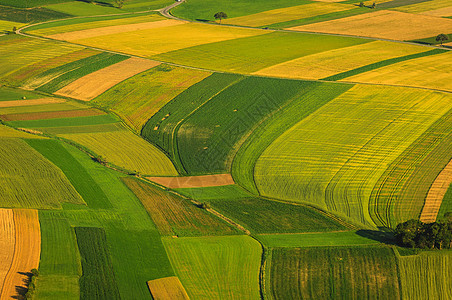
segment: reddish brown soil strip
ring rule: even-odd
[[[420,221],[428,223],[435,222],[442,203],[442,201],[449,187],[452,182],[452,159],[445,168],[441,172],[435,180],[431,187],[429,191],[423,208],[421,214]]]
[[[186,177],[147,177],[147,179],[169,188],[192,188],[205,187],[220,186],[236,184],[230,174],[219,174],[217,175],[190,176]]]
[[[29,209],[13,209],[15,232],[15,238],[14,255],[1,292],[0,300],[9,299],[19,299],[18,290],[25,289],[26,290],[30,273],[33,268],[37,269],[39,265],[41,246],[40,224],[38,218],[38,211]]]
[[[66,100],[53,98],[39,98],[41,99],[27,100],[22,100],[4,101],[0,101],[0,108],[9,107],[29,106],[56,103],[62,103],[66,102]]]
[[[148,281],[148,286],[153,298],[153,299],[164,300],[183,300],[190,299],[186,291],[180,281],[178,277],[173,276],[171,277],[167,277]]]
[[[7,274],[10,268],[14,254],[15,236],[15,232],[13,212],[11,209],[0,209],[0,291],[2,290],[4,281]]]
[[[14,114],[0,115],[0,119],[7,121],[13,121],[34,120],[48,119],[63,118],[78,117],[102,115],[105,113],[97,109],[81,109],[79,110],[71,110],[47,112],[27,113]]]
[[[71,53],[52,58],[42,61],[36,63],[21,69],[12,74],[8,76],[8,80],[20,82],[37,75],[47,70],[75,61],[94,55],[100,53],[99,51],[88,49],[83,49]]]
[[[107,67],[80,78],[63,88],[57,91],[55,94],[81,100],[88,101],[96,97],[115,85],[126,79],[160,64],[160,63],[154,61],[138,58],[130,58],[126,60]]]

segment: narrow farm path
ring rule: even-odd
[[[449,187],[452,182],[452,159],[444,169],[443,169],[435,180],[430,189],[426,198],[424,206],[421,213],[420,221],[427,223],[431,223],[436,221],[442,202],[447,191]]]

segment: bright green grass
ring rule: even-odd
[[[0,42],[5,39],[5,43],[2,44],[0,48],[0,79],[6,77],[11,73],[23,67],[37,62],[72,52],[75,50],[80,49],[80,47],[63,43],[21,37],[16,35],[12,38],[8,38],[0,37]]]
[[[227,71],[241,73],[251,73],[273,65],[304,56],[325,51],[344,47],[366,43],[370,41],[364,39],[312,34],[279,32],[273,32],[273,33],[225,41],[206,44],[160,54],[151,57],[160,60],[192,66],[223,71]]]
[[[106,234],[104,230],[100,228],[90,227],[75,227],[77,242],[81,257],[82,275],[80,278],[80,299],[93,299],[94,294],[97,299],[121,299],[112,264],[107,242]]]
[[[412,300],[431,299],[452,299],[452,280],[450,274],[452,274],[452,252],[447,250],[438,251],[424,252],[414,256],[402,256],[398,257],[398,262],[400,273],[400,277],[402,292],[402,299]]]
[[[175,190],[181,194],[187,197],[201,201],[209,200],[239,198],[246,198],[252,196],[238,185],[226,185],[224,186],[203,187],[199,188],[180,188]]]
[[[202,81],[185,90],[162,108],[150,119],[142,129],[141,134],[144,138],[160,147],[172,158],[179,172],[183,172],[183,168],[180,161],[179,154],[177,149],[176,134],[183,120],[190,116],[191,113],[196,110],[211,99],[220,92],[236,82],[244,78],[238,75],[214,73]]]
[[[36,299],[60,299],[64,296],[64,299],[79,299],[79,288],[78,281],[81,274],[81,265],[74,232],[61,212],[40,210],[39,213],[39,218],[41,230],[41,257],[39,267],[39,275],[37,283]]]
[[[65,210],[64,214],[72,226],[95,227],[101,227],[105,229],[113,267],[122,299],[151,299],[150,293],[145,281],[174,275],[171,266],[157,230],[140,202],[126,186],[121,182],[120,178],[123,174],[112,171],[92,161],[87,155],[68,145],[64,145],[70,154],[86,169],[89,174],[106,195],[114,209],[103,210],[85,209],[81,207],[66,207],[70,210]]]
[[[0,34],[12,32],[14,27],[19,28],[25,25],[26,24],[22,23],[7,21],[1,20],[1,14],[0,17]]]
[[[24,96],[27,100],[41,98],[44,96],[35,93],[4,87],[0,87],[0,101],[7,101],[22,100]]]
[[[251,1],[241,0],[220,1],[210,0],[193,0],[185,2],[171,11],[173,15],[185,19],[198,20],[214,20],[214,14],[220,11],[226,12],[229,18],[237,17],[247,15],[258,13],[264,11],[281,8],[300,5],[306,3],[310,3],[309,1],[301,0],[284,0],[280,1],[260,0]]]
[[[125,129],[123,123],[106,123],[108,124],[92,125],[70,126],[59,127],[55,127],[37,128],[38,131],[44,131],[47,133],[56,135],[65,134],[88,133],[107,132],[122,131]]]
[[[31,147],[25,142],[19,139],[6,139],[2,138],[0,141],[0,191],[2,207],[27,208],[41,208],[45,209],[61,207],[61,202],[68,202],[78,204],[84,204],[83,200],[60,169],[59,169]]]
[[[329,80],[333,81],[345,79],[345,78],[376,69],[393,64],[400,62],[417,58],[447,52],[447,50],[441,49],[435,49],[423,52],[404,56],[388,59],[361,67],[348,71],[331,76],[323,79],[324,80]]]
[[[17,7],[28,8],[40,6],[57,3],[67,2],[70,0],[0,0],[0,4],[3,5]]]
[[[56,19],[71,17],[71,15],[51,10],[44,7],[40,7],[28,9],[18,8],[6,6],[0,6],[0,20],[4,20],[17,22],[24,23],[34,23],[46,21]]]
[[[262,154],[255,165],[255,178],[259,191],[265,196],[287,200],[307,202],[349,217],[364,224],[374,225],[369,212],[369,203],[371,192],[388,165],[400,155],[439,118],[451,109],[452,104],[450,94],[404,88],[365,86],[360,85],[352,88],[345,93],[331,101],[305,119],[298,123],[275,140]]]
[[[102,53],[95,56],[96,60],[85,64],[74,70],[65,73],[55,78],[49,82],[39,87],[37,90],[46,92],[53,93],[57,91],[75,80],[91,73],[109,66],[127,59],[129,57],[117,54],[106,53]]]
[[[174,238],[164,238],[163,241],[167,250],[176,273],[191,299],[260,299],[258,281],[261,256],[262,251],[259,243],[250,237],[246,236],[233,236],[229,237]]]
[[[302,83],[300,93],[279,110],[274,113],[271,117],[264,120],[260,125],[246,140],[235,156],[232,165],[232,174],[235,181],[251,192],[257,194],[258,192],[254,180],[254,166],[259,157],[272,142],[287,130],[297,123],[305,118],[336,97],[350,89],[353,85],[320,83],[316,82],[307,81]]]
[[[170,5],[174,3],[174,1],[170,0],[131,0],[126,2],[122,9],[122,10],[127,11],[133,12],[150,10],[154,10],[162,8]],[[110,2],[113,0],[107,0]]]
[[[441,205],[437,218],[437,220],[439,220],[443,219],[445,213],[452,212],[452,184],[451,184],[448,189],[442,201]]]
[[[72,118],[65,118],[47,119],[39,120],[19,121],[15,121],[9,122],[9,124],[16,127],[35,128],[41,128],[43,129],[47,127],[62,127],[71,126],[94,125],[109,124],[119,122],[114,116],[107,114],[104,115],[92,116]]]
[[[251,231],[259,234],[266,233],[290,233],[313,232],[329,231],[348,230],[347,227],[339,223],[337,219],[332,219],[333,216],[327,214],[302,205],[294,205],[258,198],[245,198],[237,199],[231,199],[211,200],[210,202],[212,206],[223,214],[227,216]]]
[[[107,6],[94,3],[88,3],[80,1],[72,1],[70,2],[47,5],[46,8],[62,13],[69,14],[75,16],[86,16],[97,15],[118,14],[123,13],[121,10],[114,7]]]
[[[387,247],[357,247],[349,248],[329,247],[327,248],[294,248],[290,249],[280,248],[272,249],[271,260],[267,267],[266,276],[270,277],[268,281],[267,292],[276,299],[399,299],[400,297],[396,258],[391,248]]]
[[[360,235],[353,231],[344,231],[340,232],[307,233],[293,234],[262,234],[257,236],[260,241],[267,247],[312,247],[335,246],[359,246],[375,244],[379,244],[377,240],[370,239]]]
[[[304,85],[302,81],[274,79],[255,77],[248,77],[223,91],[198,109],[182,123],[177,133],[177,146],[183,167],[189,174],[198,175],[205,173],[223,173],[229,171],[234,156],[238,149],[248,136],[260,125],[262,121],[269,117],[297,95]]]
[[[82,197],[89,207],[94,208],[110,208],[112,207],[105,194],[95,182],[79,162],[73,158],[65,148],[59,142],[54,140],[34,139],[28,139],[27,143],[61,169],[71,183]]]
[[[101,27],[109,24],[109,20],[110,21],[114,20],[115,25],[125,24],[129,24],[131,18],[135,19],[138,16],[134,14],[125,14],[127,15],[122,15],[91,17],[84,17],[61,20],[42,24],[38,24],[28,28],[24,29],[23,32],[28,33],[40,35],[46,35],[60,33],[70,31],[80,30]],[[138,15],[141,16],[150,16],[150,21],[158,17],[155,12],[150,12],[148,13]]]
[[[378,226],[383,226],[395,228],[396,224],[412,219],[418,219],[431,186],[440,172],[445,167],[452,157],[452,111],[449,111],[430,127],[395,160],[390,164],[374,186],[370,199],[371,217]]]
[[[91,102],[103,108],[111,110],[118,114],[125,122],[135,130],[140,132],[145,123],[167,103],[186,89],[207,77],[210,73],[201,71],[164,65],[160,65],[120,83],[93,100]]]

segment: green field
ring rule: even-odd
[[[8,101],[21,100],[25,98],[25,99],[29,100],[34,99],[41,98],[44,96],[34,93],[33,93],[26,91],[18,91],[20,90],[4,87],[0,87],[0,101]]]
[[[177,192],[187,197],[201,201],[208,200],[232,199],[243,198],[247,198],[251,196],[251,195],[238,185],[226,185],[224,186],[219,186],[196,188],[181,188],[175,189]]]
[[[159,60],[191,66],[230,72],[243,73],[252,73],[264,68],[303,56],[344,47],[366,43],[370,41],[364,39],[322,35],[316,35],[300,33],[276,32],[271,33],[206,44],[160,54],[150,57]]]
[[[23,141],[19,139],[10,139],[0,138],[0,172],[1,176],[0,193],[2,196],[2,207],[29,208],[60,208],[62,202],[84,204],[83,200],[65,176],[62,171]]]
[[[75,227],[75,233],[77,238],[77,242],[81,257],[82,275],[80,278],[80,299],[91,299],[94,297],[98,299],[120,299],[119,291],[113,267],[111,261],[111,256],[108,247],[106,235],[105,231],[101,228],[89,227]]]
[[[289,233],[330,231],[347,230],[348,228],[336,220],[332,219],[333,215],[328,215],[324,213],[302,205],[294,205],[273,201],[257,198],[243,198],[235,199],[230,199],[210,200],[213,207],[253,232],[258,233]]]
[[[67,18],[72,15],[64,13],[51,10],[44,7],[38,7],[25,9],[7,6],[1,6],[0,2],[0,20],[4,20],[17,22],[24,23],[36,23],[45,21],[49,20]],[[18,1],[10,0],[16,3]],[[18,28],[22,26],[16,26]],[[12,27],[8,29],[12,30]]]
[[[358,246],[374,245],[379,243],[377,240],[371,239],[364,236],[360,232],[350,231],[339,231],[335,232],[308,233],[290,234],[261,234],[256,237],[267,247],[275,248],[280,247],[316,247],[339,246]]]
[[[369,247],[355,248],[330,247],[326,248],[294,248],[290,249],[278,248],[272,250],[270,263],[268,265],[266,275],[270,276],[267,291],[275,299],[302,299],[306,298],[315,299],[398,299],[400,295],[397,273],[397,262],[392,249],[385,247]]]
[[[79,288],[78,281],[81,274],[81,264],[76,242],[75,233],[61,212],[47,211],[39,211],[39,218],[41,229],[41,258],[39,268],[40,273],[37,284],[37,290],[36,299],[60,299],[63,297],[66,299],[79,299]]]
[[[196,206],[188,200],[136,179],[127,178],[123,178],[123,181],[140,200],[148,212],[154,223],[162,236],[177,236],[181,237],[186,236],[218,235],[239,234],[238,231],[230,226],[225,222],[202,209]]]
[[[439,220],[443,219],[445,213],[452,212],[452,184],[451,184],[448,189],[444,197],[439,211],[437,220]]]
[[[111,6],[105,5],[100,5],[96,3],[87,3],[80,1],[63,1],[67,3],[62,3],[47,5],[46,8],[59,12],[75,16],[83,16],[98,15],[115,14],[119,14],[123,12],[121,10]]]
[[[444,251],[435,252],[431,251],[422,253],[414,256],[402,256],[398,257],[398,263],[400,271],[400,277],[403,299],[450,299],[452,296],[452,284],[450,275],[452,271],[451,251]]]
[[[255,166],[255,179],[260,193],[269,197],[310,203],[352,218],[356,221],[366,224],[374,225],[369,213],[369,201],[373,188],[390,163],[398,157],[439,118],[450,110],[450,96],[444,93],[389,87],[378,87],[357,85],[340,96],[329,102],[306,119],[299,122],[275,140],[260,156]]]
[[[0,0],[0,4],[2,5],[9,6],[26,8],[30,8],[44,5],[58,3],[67,2],[71,0]]]
[[[186,89],[207,77],[210,73],[165,65],[160,65],[145,72],[137,75],[117,85],[96,98],[91,102],[102,107],[113,111],[119,115],[125,122],[135,130],[139,132],[146,122],[168,102]]]
[[[37,128],[44,129],[48,127],[63,127],[78,126],[97,125],[117,123],[119,121],[111,115],[105,114],[103,115],[91,116],[71,118],[61,118],[49,119],[35,120],[13,121],[7,123],[15,127],[33,128]]]
[[[261,255],[262,250],[258,242],[247,236],[233,236],[229,237],[174,238],[164,238],[163,240],[176,273],[191,299],[259,299],[259,271]]]

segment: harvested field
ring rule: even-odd
[[[178,95],[188,88],[209,76],[212,73],[167,65],[161,65],[129,79],[119,84],[93,100],[92,102],[102,107],[113,111],[119,115],[126,123],[138,132],[140,132],[145,123],[166,104]]]
[[[26,289],[27,288],[25,284],[28,282],[28,276],[33,268],[38,269],[40,259],[41,241],[40,227],[37,210],[19,209],[15,209],[13,213],[14,215],[15,238],[14,255],[10,268],[5,279],[0,298],[1,300],[15,298],[18,296],[18,290]]]
[[[255,166],[255,179],[259,190],[263,196],[294,201],[304,201],[350,217],[357,221],[369,224],[373,224],[369,211],[369,200],[374,187],[390,163],[398,157],[432,125],[452,108],[452,99],[450,94],[395,87],[365,86],[357,85],[325,105],[277,138],[260,156]]]
[[[271,25],[271,24],[312,17],[324,14],[353,9],[355,6],[343,4],[314,2],[312,3],[266,11],[260,13],[234,18],[227,19],[222,23],[244,26],[257,26]]]
[[[448,19],[422,15],[416,15],[402,12],[382,10],[375,12],[329,21],[289,28],[290,30],[342,34],[360,36],[366,36],[378,38],[402,40],[412,40],[434,36],[440,32],[452,32],[452,19]]]
[[[452,50],[444,53],[422,57],[407,61],[398,63],[380,68],[375,70],[363,73],[345,79],[342,81],[362,82],[395,85],[399,85],[420,87],[443,90],[452,91],[452,84],[450,78],[450,72],[447,71],[452,69]]]
[[[426,51],[425,47],[420,46],[406,45],[382,41],[375,41],[369,43],[336,49],[318,53],[298,58],[257,71],[252,74],[299,79],[320,79],[367,65],[388,59]]]
[[[451,6],[437,9],[432,10],[428,11],[422,12],[423,15],[426,15],[438,17],[448,17],[452,16],[452,4]]]
[[[161,63],[139,58],[131,58],[109,66],[89,74],[76,80],[68,85],[57,91],[54,94],[68,97],[80,100],[88,101],[93,99],[115,85],[128,78],[160,64]]]
[[[106,132],[71,134],[62,134],[60,136],[76,142],[90,149],[110,162],[116,165],[131,171],[139,172],[144,175],[174,176],[178,174],[169,158],[157,148],[138,136],[126,130],[122,131]]]
[[[33,78],[46,71],[84,58],[97,54],[99,52],[89,49],[85,49],[79,50],[74,47],[74,52],[69,53],[58,56],[40,61],[33,64],[20,69],[3,79],[13,85],[21,85],[27,82],[33,81],[32,77]]]
[[[19,131],[6,126],[0,124],[0,139],[5,138],[43,138],[41,137],[23,132],[24,131]]]
[[[406,5],[395,8],[394,10],[410,13],[420,13],[424,14],[429,12],[432,11],[443,9],[447,9],[447,7],[450,11],[452,5],[450,1],[448,0],[432,0],[428,1],[420,1],[420,3],[415,3],[410,5]]]
[[[7,207],[40,208],[61,208],[61,202],[68,202],[76,204],[84,204],[83,200],[60,169],[51,163],[40,154],[28,145],[25,141],[18,139],[0,139],[0,195],[2,195],[2,206]]]
[[[259,271],[262,249],[258,242],[248,236],[230,236],[226,237],[207,237],[185,238],[163,238],[164,244],[176,273],[186,290],[190,298],[195,299],[259,299]]]
[[[230,185],[234,184],[234,180],[230,174],[217,174],[215,175],[189,176],[183,177],[146,177],[150,180],[167,187],[172,189],[179,188],[193,188],[206,187],[219,186]]]
[[[179,25],[127,32],[121,34],[119,39],[117,34],[113,34],[84,39],[72,40],[77,43],[125,53],[148,57],[158,54],[194,46],[222,41],[231,40],[252,36],[261,35],[268,32],[261,30],[211,26],[207,26],[203,24],[190,23]]]
[[[104,115],[104,112],[93,108],[91,109],[65,110],[61,111],[41,112],[31,113],[24,113],[14,114],[0,115],[0,119],[7,121],[20,121],[33,120],[52,119],[61,118],[82,117],[91,116]]]
[[[13,210],[9,209],[0,209],[0,249],[3,249],[0,252],[0,295],[2,290],[5,279],[11,266],[12,261],[14,256],[15,244],[15,227],[14,223]]]
[[[420,217],[420,221],[428,223],[435,222],[438,216],[439,211],[444,197],[449,187],[452,183],[452,159],[448,165],[444,168],[433,183],[429,191]]]
[[[15,114],[31,113],[46,112],[71,110],[84,109],[88,108],[87,106],[76,102],[67,102],[63,103],[54,103],[38,105],[27,106],[13,107],[0,108],[0,114],[4,115]]]
[[[169,236],[189,236],[212,235],[221,235],[238,234],[238,232],[222,220],[208,213],[187,200],[138,180],[130,178],[122,178],[123,181],[129,188],[140,200],[162,235]]]
[[[172,276],[173,277],[168,277],[152,280],[147,282],[149,288],[153,299],[162,300],[188,300],[189,298],[187,293],[181,283],[178,277]]]
[[[187,22],[175,20],[169,19],[170,20],[165,20],[150,22],[143,23],[122,25],[112,26],[76,31],[62,33],[51,35],[47,35],[49,38],[62,40],[71,41],[82,39],[86,39],[105,36],[110,35],[124,34],[128,32],[144,30],[150,29],[163,28],[178,25],[184,24]]]
[[[74,126],[54,127],[36,128],[40,131],[46,131],[44,132],[57,135],[64,134],[87,133],[107,132],[122,131],[125,129],[122,123],[116,123],[103,124],[93,125],[86,125]]]
[[[401,293],[398,282],[396,258],[391,248],[387,247],[327,247],[323,248],[277,248],[272,250],[271,259],[266,272],[270,277],[268,290],[275,299],[399,299]]]
[[[12,107],[27,106],[38,105],[54,103],[62,103],[66,102],[66,100],[54,98],[40,98],[42,99],[24,100],[4,101],[0,101],[0,108]]]

